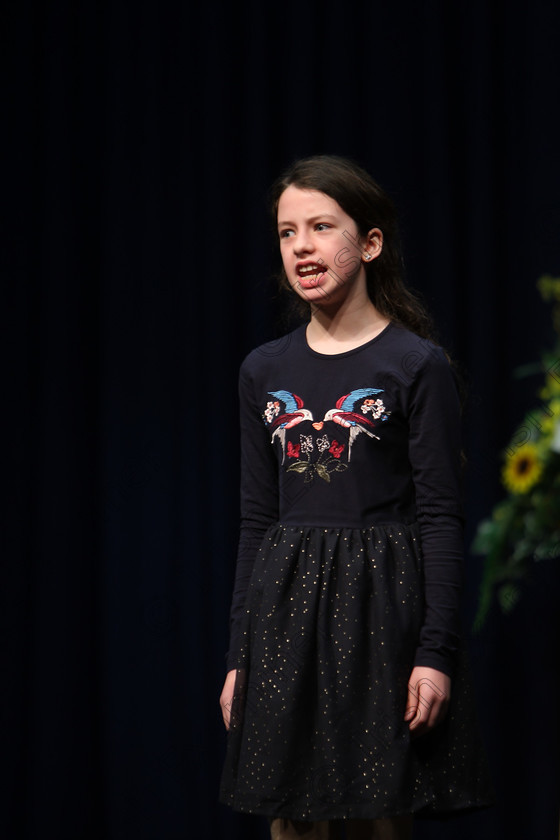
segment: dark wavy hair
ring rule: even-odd
[[[390,197],[368,173],[351,159],[332,155],[318,155],[297,160],[274,183],[270,192],[271,211],[276,225],[279,199],[286,188],[292,186],[302,189],[319,191],[334,199],[345,212],[356,224],[360,236],[366,237],[371,228],[379,228],[383,234],[383,245],[381,253],[372,263],[365,264],[368,293],[373,304],[381,314],[424,338],[435,340],[432,318],[418,295],[407,286],[404,279],[404,269],[396,209]],[[281,282],[284,287],[290,288],[285,274],[282,270]]]

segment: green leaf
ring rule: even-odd
[[[325,466],[325,465],[317,463],[316,466],[316,471],[320,478],[330,483],[330,475],[328,471]]]
[[[303,473],[310,469],[313,466],[308,462],[298,461],[291,464],[287,469],[287,471],[294,471],[299,473]]]
[[[475,554],[486,554],[490,549],[500,532],[500,527],[494,520],[487,519],[482,521],[479,525],[472,544],[472,549]]]
[[[557,532],[552,534],[547,538],[542,540],[537,546],[534,555],[536,561],[548,560],[552,560],[560,558],[560,533]]]

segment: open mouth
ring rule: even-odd
[[[297,266],[297,273],[303,286],[312,286],[318,283],[322,275],[326,273],[326,268],[324,265],[312,263]]]

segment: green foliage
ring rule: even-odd
[[[495,597],[504,613],[511,612],[520,597],[519,583],[527,573],[531,563],[560,558],[560,278],[545,276],[538,281],[538,288],[544,300],[552,304],[552,318],[557,337],[554,348],[543,353],[540,363],[527,365],[515,372],[519,376],[540,373],[543,379],[537,395],[539,402],[527,414],[512,436],[503,454],[502,483],[507,495],[496,506],[489,517],[479,523],[472,547],[474,553],[485,556],[478,610],[474,622],[475,629],[480,629]]]

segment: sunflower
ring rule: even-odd
[[[523,494],[527,492],[536,484],[540,477],[542,472],[542,464],[538,457],[537,449],[533,444],[527,443],[518,448],[512,455],[508,455],[505,465],[502,472],[502,479],[505,486],[510,492],[517,494]]]

